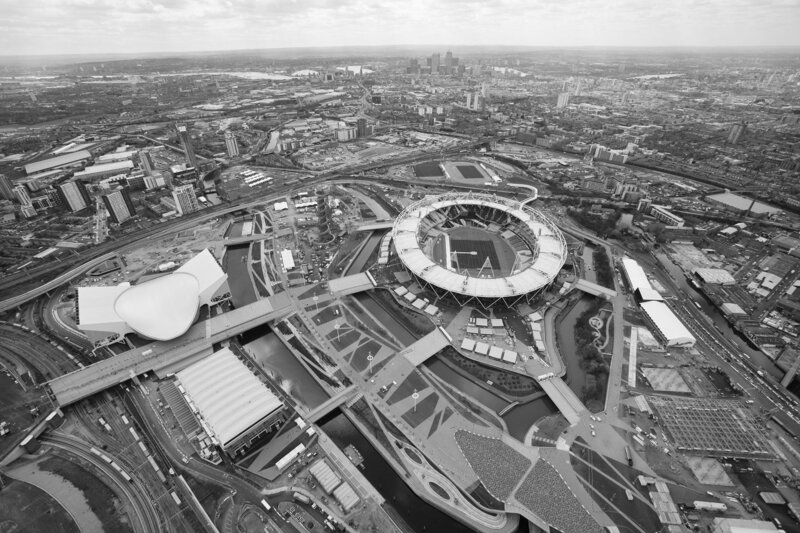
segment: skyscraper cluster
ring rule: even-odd
[[[462,74],[464,71],[464,66],[459,64],[459,57],[454,57],[451,51],[447,51],[443,59],[440,53],[436,53],[427,58],[425,67],[421,66],[417,58],[410,59],[409,64],[406,70],[408,74],[421,74],[444,75],[449,75]]]

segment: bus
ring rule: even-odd
[[[629,446],[625,446],[625,455],[629,466],[633,466],[633,460],[631,451]]]
[[[272,508],[268,502],[264,499],[262,499],[261,502],[262,505],[265,509],[268,512],[272,510]]]
[[[180,499],[175,492],[176,491],[171,491],[170,494],[174,502],[179,506],[181,505],[181,501]]]

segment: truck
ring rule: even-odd
[[[629,466],[633,466],[633,460],[631,451],[629,446],[625,446],[625,455]]]
[[[296,491],[293,495],[294,500],[295,500],[301,503],[308,504],[310,503],[310,499],[306,496],[297,492]]]

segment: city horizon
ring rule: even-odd
[[[21,55],[90,53],[100,49],[113,53],[141,53],[263,49],[330,46],[407,46],[411,42],[442,43],[464,41],[467,35],[475,46],[499,42],[512,46],[667,46],[800,46],[800,36],[794,29],[800,25],[800,10],[795,2],[778,0],[767,2],[741,0],[733,4],[717,0],[646,6],[624,0],[604,4],[602,9],[573,2],[555,4],[545,1],[527,2],[511,0],[489,4],[474,2],[463,4],[446,0],[431,2],[414,1],[402,3],[349,1],[332,4],[321,2],[253,4],[247,1],[225,2],[209,0],[188,6],[179,2],[155,2],[122,6],[89,0],[82,2],[56,2],[33,8],[6,3],[4,22],[0,22],[0,48]]]

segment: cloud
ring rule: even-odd
[[[632,0],[505,0],[31,0],[0,0],[0,50],[6,54],[35,53],[147,52],[309,46],[412,44],[500,44],[550,46],[800,45],[800,2],[796,0],[673,0],[666,2]]]

